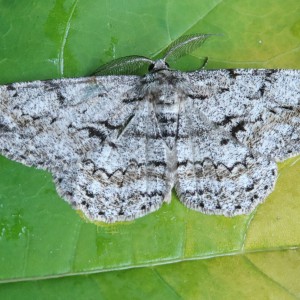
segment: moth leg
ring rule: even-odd
[[[205,69],[206,65],[207,67],[208,61],[208,57],[204,57],[202,64],[200,65],[200,69]]]

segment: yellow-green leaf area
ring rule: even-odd
[[[300,229],[300,220],[299,216],[300,208],[300,184],[298,183],[300,171],[300,162],[299,157],[297,158],[289,159],[284,162],[279,164],[279,176],[277,181],[275,190],[264,204],[257,211],[250,223],[249,226],[245,241],[245,249],[271,249],[283,247],[299,247]]]

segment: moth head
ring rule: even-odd
[[[148,71],[152,73],[157,72],[163,70],[168,70],[169,68],[169,66],[167,62],[164,59],[160,59],[156,61],[149,65],[148,70]]]

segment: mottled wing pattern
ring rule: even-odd
[[[181,201],[190,208],[210,214],[221,214],[229,216],[251,212],[271,191],[276,180],[277,168],[275,162],[300,153],[300,81],[299,71],[277,70],[228,70],[202,71],[186,74],[168,70],[160,70],[143,78],[135,76],[116,76],[40,81],[13,84],[0,87],[0,153],[16,161],[50,171],[54,178],[59,194],[85,213],[90,219],[109,222],[135,219],[159,208],[164,201],[169,201],[171,189],[174,184]]]
[[[30,83],[17,83],[0,87],[0,154],[25,164],[50,171],[54,177],[59,193],[76,207],[81,209],[94,220],[113,221],[133,218],[158,208],[163,200],[167,181],[165,177],[166,169],[164,147],[151,138],[156,134],[150,111],[146,109],[145,104],[140,105],[139,95],[135,92],[141,78],[135,76],[109,77],[97,77],[43,81],[37,81]],[[132,131],[127,131],[129,124],[142,123]]]
[[[185,111],[181,113],[180,135],[177,144],[178,165],[176,189],[181,201],[191,208],[211,214],[222,214],[230,216],[250,212],[272,191],[276,179],[277,167],[273,160],[281,160],[300,153],[300,112],[299,108],[300,90],[300,77],[298,71],[278,70],[217,70],[215,71],[202,71],[186,74],[189,85],[186,91]]]
[[[103,220],[107,222],[111,222],[134,219],[149,213],[160,208],[164,200],[170,200],[171,182],[168,170],[168,153],[166,145],[160,136],[159,129],[155,120],[152,104],[148,101],[144,99],[139,105],[134,115],[131,119],[125,130],[119,135],[111,136],[108,142],[94,151],[87,153],[86,160],[81,163],[80,170],[81,174],[76,188],[74,192],[74,200],[82,201],[79,204],[88,216],[94,220]]]
[[[67,164],[73,161],[77,161],[82,154],[82,150],[97,145],[105,140],[108,135],[121,128],[135,108],[130,104],[123,105],[122,100],[136,83],[136,78],[125,77],[121,86],[117,77],[109,79],[105,78],[92,78],[86,78],[40,81],[25,83],[17,83],[4,86],[0,86],[0,149],[2,154],[28,165],[42,168],[46,168],[51,171],[62,164]]]
[[[202,71],[186,74],[187,78],[190,83],[188,92],[202,112],[213,122],[239,141],[253,150],[279,161],[300,153],[300,71],[294,70],[215,70],[211,71]]]
[[[269,194],[273,187],[277,175],[276,163],[261,155],[253,152],[248,148],[240,143],[220,127],[213,124],[202,112],[196,104],[194,99],[189,98],[185,102],[184,109],[181,113],[180,117],[179,132],[177,143],[177,158],[178,160],[176,190],[181,201],[188,207],[209,214],[222,214],[227,216],[231,216],[244,213],[248,213]]]

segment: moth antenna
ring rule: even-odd
[[[219,34],[189,34],[191,35],[187,35],[183,36],[171,43],[167,49],[163,59],[166,60],[171,59],[169,60],[174,60],[179,58],[185,55],[190,53],[199,47],[210,37]]]
[[[92,75],[126,75],[137,74],[138,71],[144,67],[150,67],[148,66],[154,63],[152,60],[142,56],[138,56],[132,55],[134,56],[127,56],[118,58],[107,63],[99,67]]]

